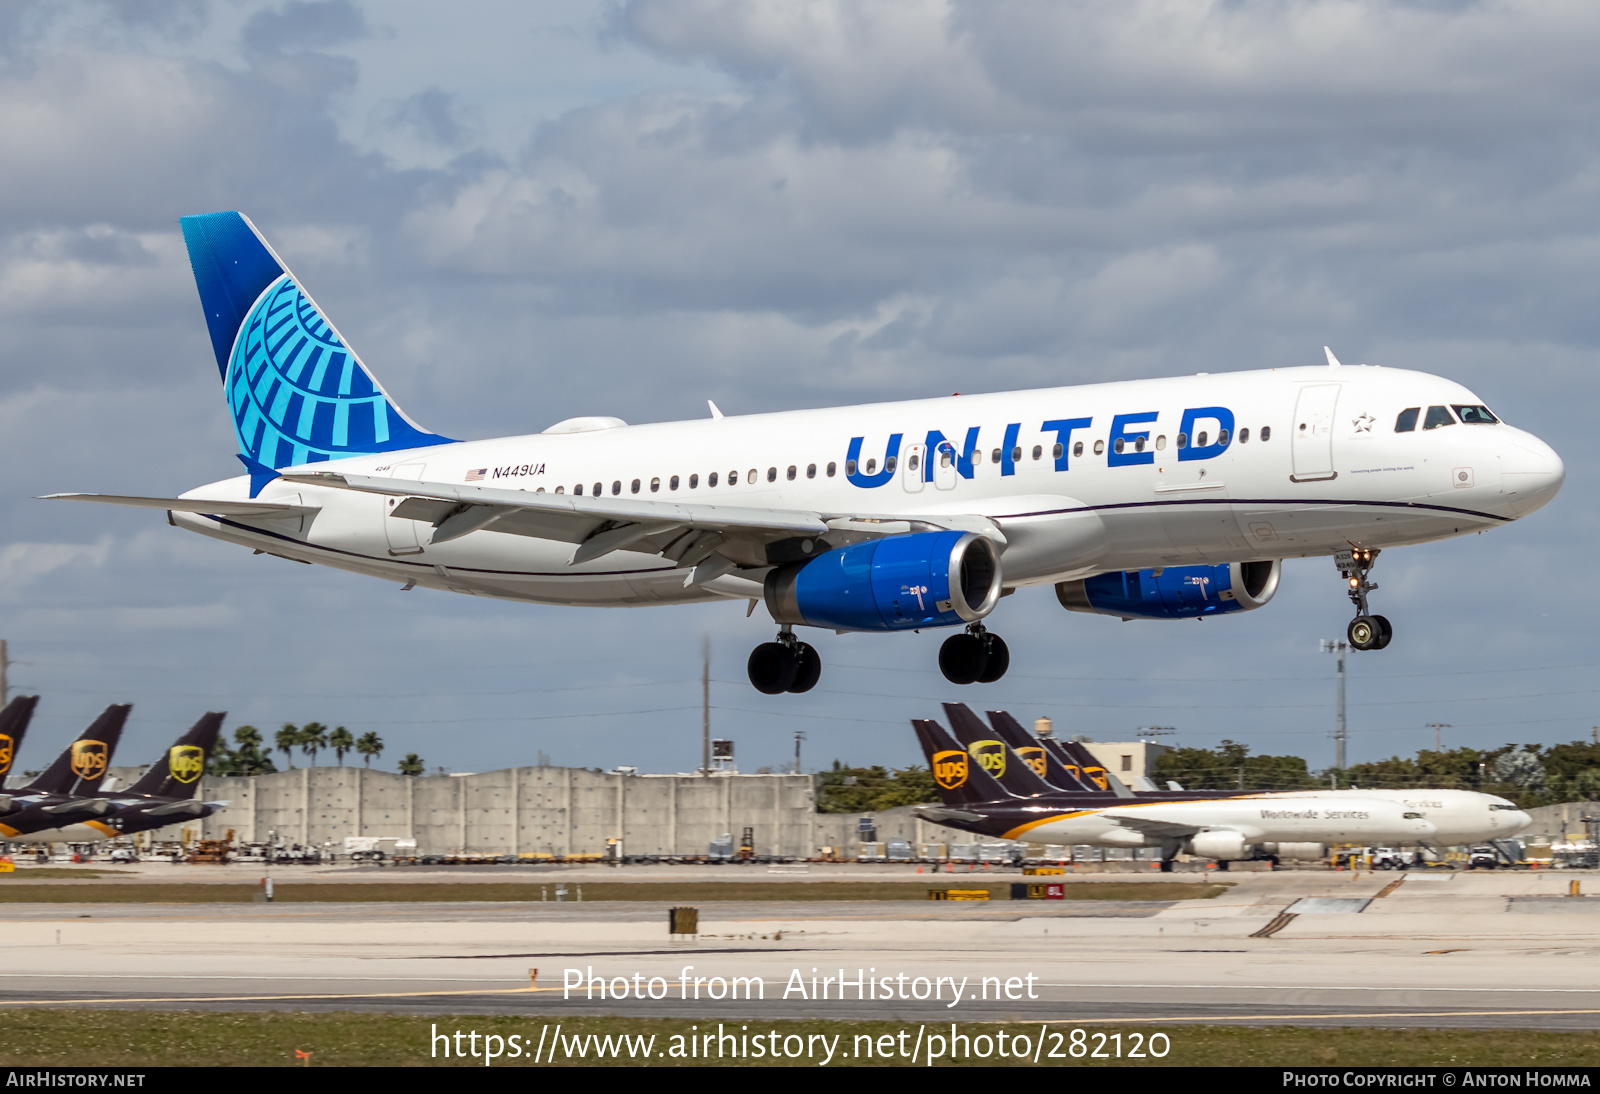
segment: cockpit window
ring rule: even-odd
[[[1512,804],[1491,803],[1489,807],[1490,811],[1515,811],[1518,807]]]
[[[1499,420],[1484,406],[1453,405],[1453,408],[1463,424],[1497,424]]]
[[[1424,430],[1431,430],[1443,426],[1455,425],[1455,420],[1448,409],[1444,406],[1435,405],[1428,408],[1423,427]]]
[[[1410,432],[1415,430],[1420,411],[1418,407],[1403,409],[1396,418],[1395,433]]]

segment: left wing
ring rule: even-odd
[[[678,501],[554,494],[326,472],[282,476],[286,482],[406,498],[390,514],[433,524],[432,544],[440,544],[483,529],[578,545],[570,564],[577,565],[625,548],[648,550],[693,571],[685,584],[700,584],[740,567],[755,568],[804,559],[822,549],[867,539],[916,531],[958,530],[979,532],[1005,546],[1004,536],[989,518],[968,515],[896,516],[775,509]]]

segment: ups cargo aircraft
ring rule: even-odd
[[[1440,789],[1257,791],[1186,791],[1172,783],[1166,791],[1133,792],[1103,768],[1090,768],[1089,784],[1105,779],[1105,788],[1086,789],[1069,764],[1050,764],[1059,743],[1045,737],[1030,745],[1017,722],[1004,712],[990,712],[990,730],[963,705],[945,704],[955,737],[933,720],[912,720],[943,803],[916,807],[919,816],[938,824],[989,836],[1052,844],[1160,848],[1165,863],[1184,852],[1225,861],[1259,854],[1295,858],[1320,857],[1326,844],[1403,842],[1450,845],[1508,837],[1532,824],[1529,815],[1501,797],[1469,791]],[[1045,755],[1021,752],[1015,745],[1021,732],[1024,749],[1040,748]]]
[[[226,803],[198,801],[195,796],[207,757],[215,746],[224,715],[216,712],[204,714],[134,785],[122,790],[99,790],[130,707],[119,705],[108,708],[43,775],[22,790],[0,795],[0,837],[51,842],[93,842],[137,833],[211,815]]]
[[[1256,609],[1273,599],[1284,557],[1335,556],[1356,612],[1348,633],[1356,649],[1383,648],[1393,628],[1369,608],[1370,570],[1381,549],[1482,532],[1520,518],[1547,503],[1563,484],[1563,461],[1540,439],[1499,419],[1476,393],[1440,376],[1365,365],[1285,368],[729,417],[630,426],[614,416],[571,417],[530,435],[462,442],[431,432],[403,413],[250,222],[236,211],[183,217],[181,223],[246,474],[171,497],[51,496],[167,510],[170,524],[273,555],[427,588],[543,603],[616,607],[733,599],[765,604],[780,632],[750,655],[749,678],[761,692],[808,691],[820,678],[821,658],[794,626],[861,632],[961,627],[942,644],[939,666],[952,683],[995,682],[1007,671],[1009,650],[985,623],[1004,595],[1024,586],[1052,586],[1065,609],[1129,619],[1191,619]]]

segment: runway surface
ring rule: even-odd
[[[1590,1030],[1600,1027],[1600,898],[1565,896],[1572,879],[1600,894],[1600,877],[1584,873],[1387,875],[1283,871],[1196,879],[1233,881],[1227,893],[1208,900],[1087,902],[773,901],[699,904],[701,933],[692,943],[668,937],[666,903],[0,904],[0,1007],[82,1006],[228,1010],[274,1009],[541,1015],[616,1014],[735,1021],[756,1018],[872,1018],[926,1022],[1023,1020],[1136,1027],[1181,1023],[1491,1027]],[[588,977],[606,981],[604,994],[563,986]],[[172,880],[221,880],[189,869]],[[592,877],[628,881],[626,869]],[[404,880],[404,871],[384,871],[380,881]],[[692,880],[678,871],[648,879]]]

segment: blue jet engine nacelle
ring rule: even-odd
[[[1179,619],[1250,610],[1264,606],[1275,594],[1280,579],[1281,561],[1275,560],[1207,566],[1201,565],[1102,573],[1086,579],[1057,583],[1056,588],[1059,601],[1068,610],[1110,615],[1124,618]]]
[[[780,566],[767,574],[764,599],[776,623],[824,627],[842,631],[891,631],[966,624],[980,620],[991,612],[1001,596],[1001,570],[998,550],[987,538],[970,532],[940,531],[888,536],[834,549],[802,563]]]

